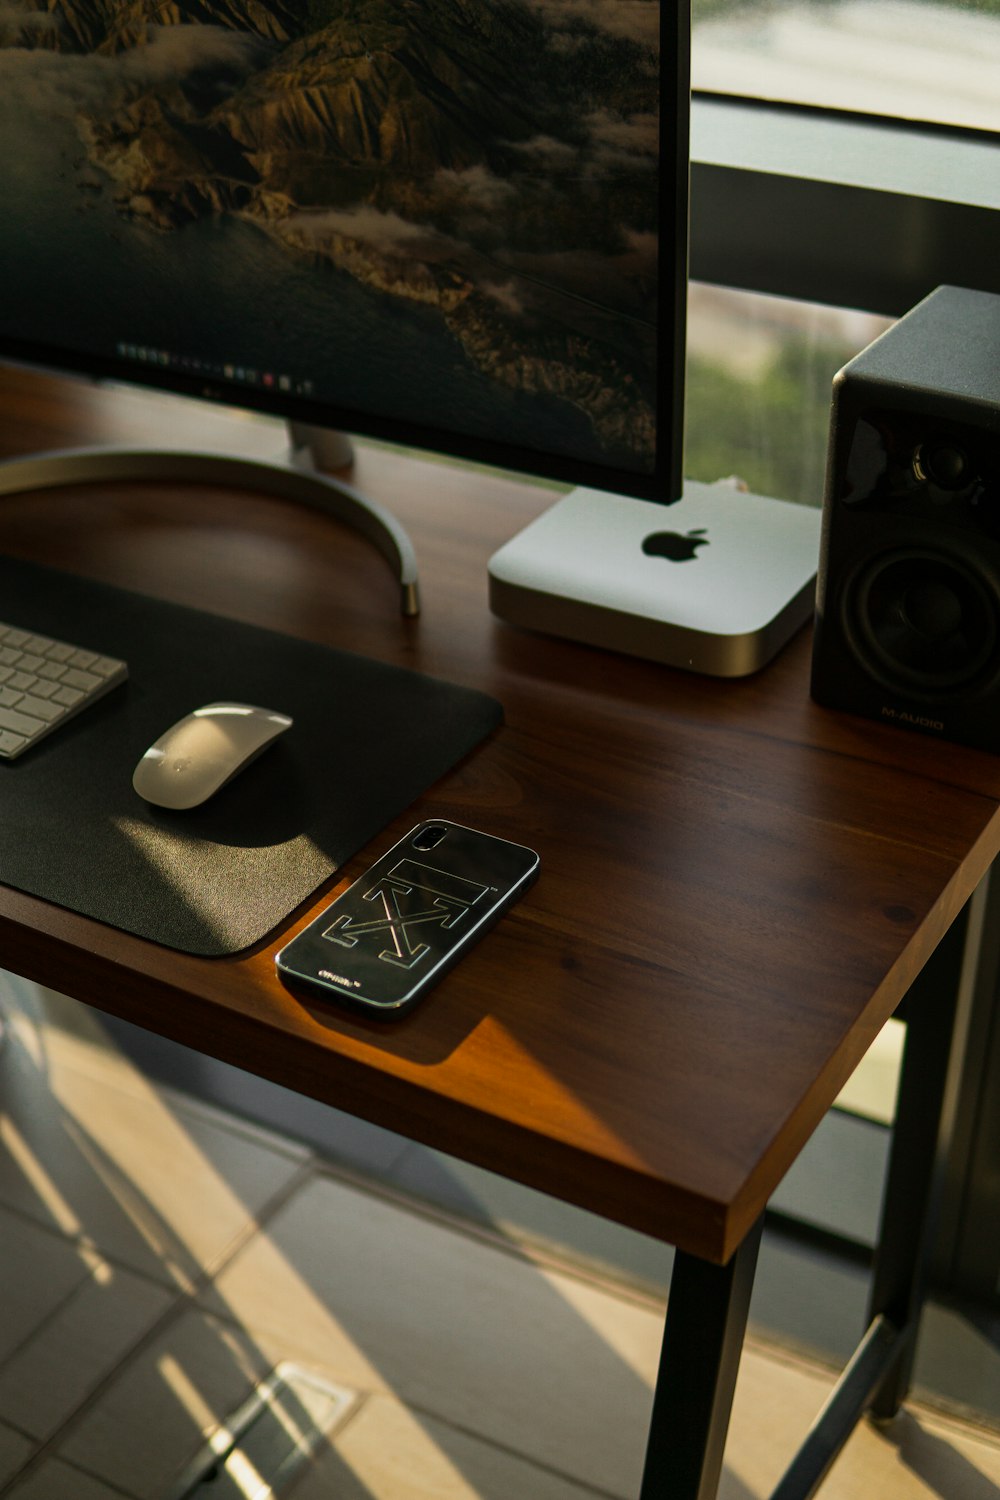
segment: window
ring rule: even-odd
[[[832,307],[693,283],[689,294],[686,393],[685,475],[705,482],[735,476],[753,492],[816,506],[822,504],[832,378],[838,369],[889,325],[889,319]]]
[[[1000,92],[997,88],[996,60],[1000,46],[1000,7],[995,0],[968,0],[964,3],[934,3],[930,0],[693,0],[693,86],[707,91],[995,131],[1000,129]]]

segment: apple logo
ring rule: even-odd
[[[698,547],[709,545],[709,540],[704,533],[706,528],[696,528],[685,534],[674,532],[655,532],[646,537],[642,544],[642,550],[646,555],[663,557],[673,562],[683,562],[696,559]]]

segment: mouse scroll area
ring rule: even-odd
[[[243,769],[292,725],[292,719],[284,714],[254,705],[226,701],[212,703],[193,711],[166,730],[142,756],[133,774],[133,789],[150,804],[173,810],[184,810],[200,806]]]

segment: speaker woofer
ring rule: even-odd
[[[929,549],[907,548],[881,554],[855,569],[844,592],[844,627],[851,645],[867,671],[891,691],[932,698],[975,692],[996,675],[1000,614],[1000,600],[972,566],[960,558]]]

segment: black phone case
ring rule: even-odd
[[[279,976],[290,985],[303,985],[324,996],[381,1015],[396,1016],[412,1007],[423,995],[531,884],[538,872],[539,856],[528,848],[443,820],[428,820],[415,828],[275,956]]]

